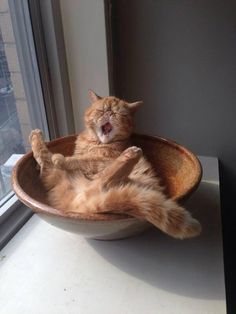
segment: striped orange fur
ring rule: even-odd
[[[141,149],[130,145],[129,139],[134,127],[134,113],[143,102],[128,103],[115,97],[100,97],[90,90],[89,95],[92,103],[85,113],[85,130],[77,137],[75,150],[73,156],[65,157],[60,154],[53,154],[46,148],[41,130],[33,130],[30,135],[30,141],[35,159],[40,166],[42,182],[47,190],[49,202],[54,207],[65,212],[74,214],[82,212],[97,213],[124,213],[148,221],[166,233],[176,238],[186,238],[198,235],[201,230],[201,225],[188,211],[164,195],[163,190],[151,165],[144,157]]]

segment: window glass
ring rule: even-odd
[[[29,133],[32,128],[28,107],[17,54],[16,44],[12,27],[11,17],[8,5],[8,1],[0,1],[0,207],[11,190],[11,185],[10,181],[12,168],[16,162],[29,148],[28,137]]]

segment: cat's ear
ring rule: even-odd
[[[139,101],[132,103],[128,103],[128,106],[131,112],[134,113],[135,113],[140,106],[143,105],[143,101]]]
[[[89,98],[92,104],[93,103],[97,101],[103,97],[98,96],[96,93],[89,89],[88,92]]]

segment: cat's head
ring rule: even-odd
[[[93,91],[89,90],[89,97],[92,104],[86,111],[85,116],[85,124],[88,129],[94,133],[101,143],[107,143],[124,140],[128,139],[133,131],[134,126],[133,119],[134,114],[138,108],[142,103],[141,101],[130,103],[112,96],[106,97],[101,97],[95,94]]]

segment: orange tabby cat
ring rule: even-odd
[[[141,148],[130,146],[129,138],[133,130],[133,115],[142,102],[129,103],[114,97],[101,98],[89,90],[89,94],[92,104],[87,110],[85,116],[85,131],[78,135],[74,155],[70,157],[65,157],[60,154],[52,154],[47,148],[43,140],[41,130],[35,130],[31,131],[30,140],[34,157],[40,166],[42,182],[47,190],[50,204],[61,211],[74,214],[83,212],[90,213],[124,213],[141,219],[145,219],[166,233],[177,238],[186,238],[198,235],[202,229],[200,223],[192,217],[190,213],[173,201],[165,196],[154,171],[148,161],[143,157]]]

